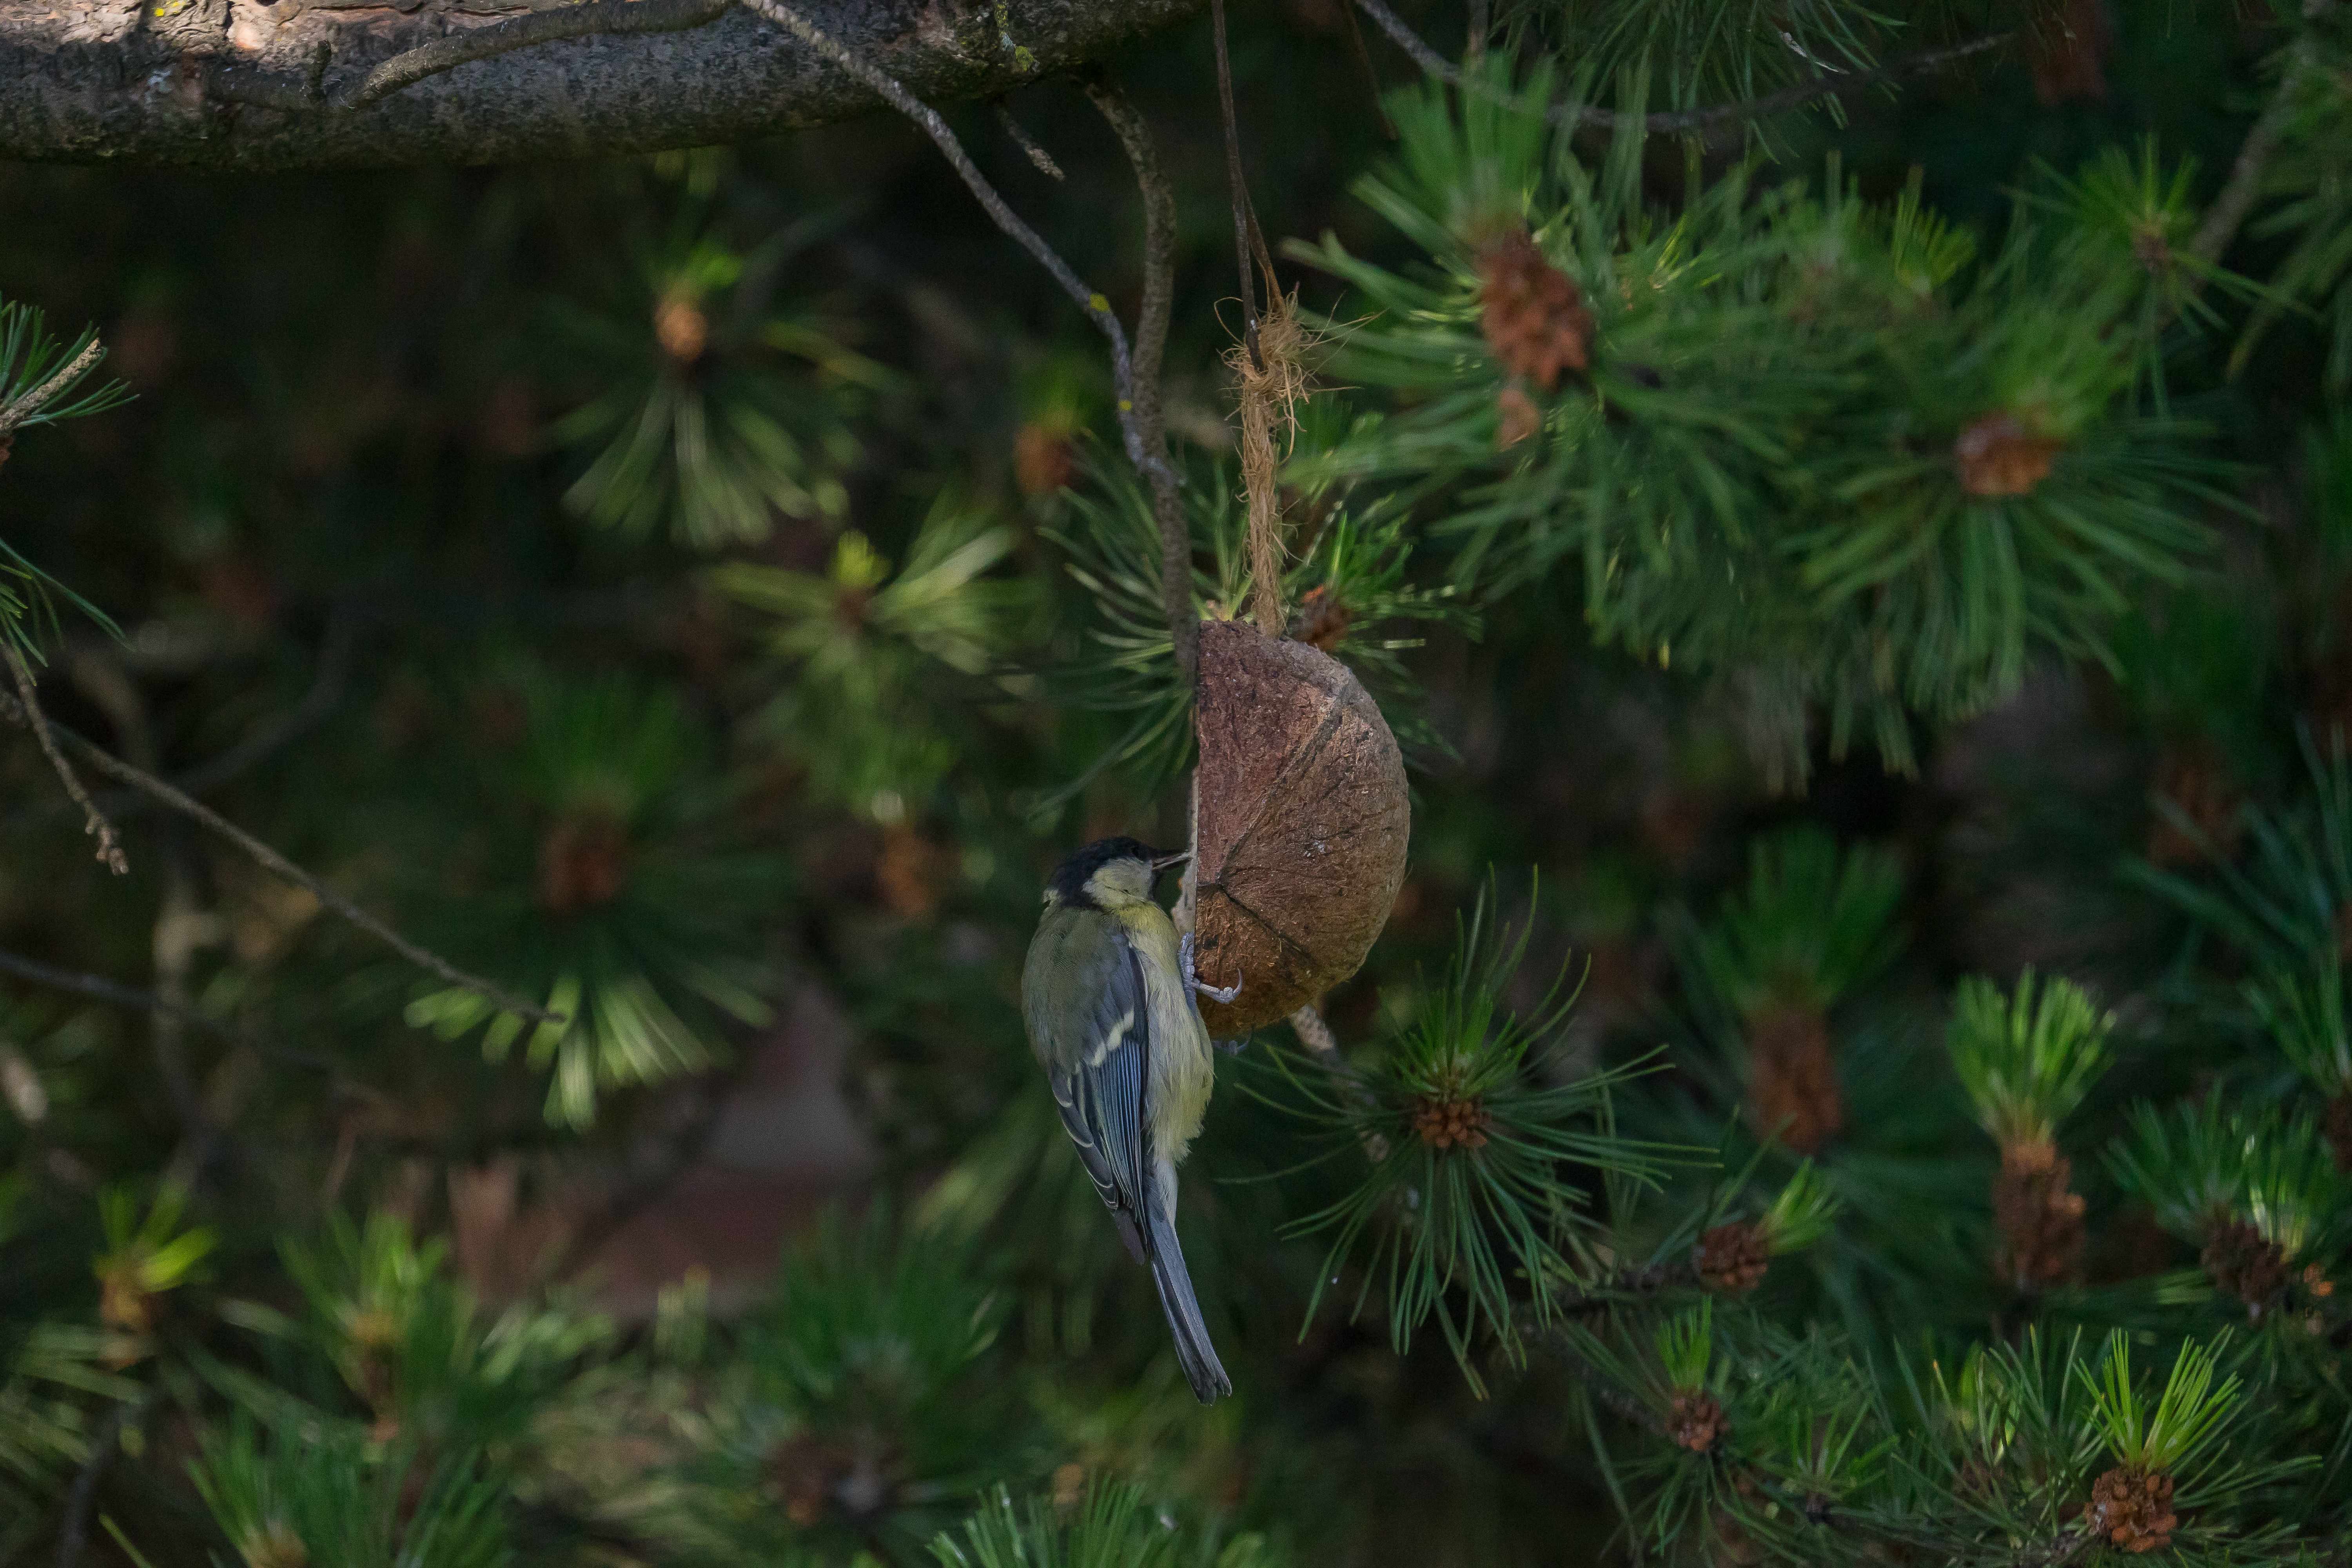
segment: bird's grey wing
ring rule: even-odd
[[[1123,936],[1105,945],[1107,960],[1090,985],[1077,989],[1058,1025],[1070,1030],[1048,1074],[1062,1121],[1100,1195],[1118,1218],[1122,1239],[1139,1262],[1148,1256],[1143,1207],[1153,1189],[1146,1105],[1151,1043],[1146,988],[1139,960]]]

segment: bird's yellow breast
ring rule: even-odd
[[[1140,955],[1151,1022],[1151,1050],[1148,1092],[1151,1116],[1150,1131],[1154,1151],[1172,1163],[1182,1161],[1190,1142],[1202,1128],[1213,1084],[1213,1053],[1207,1032],[1185,989],[1181,974],[1179,936],[1168,914],[1150,900],[1112,910]]]

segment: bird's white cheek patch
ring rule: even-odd
[[[1098,1068],[1112,1051],[1118,1047],[1135,1021],[1136,1014],[1131,1008],[1113,1025],[1088,1058],[1087,1064],[1090,1068]]]

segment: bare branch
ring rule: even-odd
[[[0,949],[0,974],[7,974],[46,987],[151,1014],[176,1013],[190,1024],[225,1039],[235,1037],[226,1026],[195,1009],[173,1004],[157,994],[98,976],[61,969]]]
[[[339,108],[362,109],[457,66],[551,42],[579,37],[686,31],[713,22],[728,12],[733,0],[585,0],[454,33],[401,54],[373,68]]]
[[[269,12],[258,47],[216,48],[173,26],[113,28],[114,8],[0,0],[0,161],[97,163],[246,171],[491,163],[598,157],[730,143],[872,111],[873,95],[824,58],[748,12],[730,7],[697,25],[709,0],[589,0],[493,20],[442,5],[281,5]],[[923,98],[984,100],[1087,62],[1197,7],[1201,0],[1008,0],[926,6],[899,0],[795,0],[798,10]]]
[[[84,833],[98,839],[94,857],[117,875],[127,874],[129,868],[113,825],[99,808],[56,743],[50,724],[38,701],[34,679],[21,651],[11,642],[0,639],[0,656],[5,658],[17,695],[6,703],[6,716],[29,727],[71,800],[85,812]]]
[[[1898,77],[1934,70],[2004,45],[2012,35],[2000,34],[1906,57],[1862,72],[1823,73],[1808,81],[1752,100],[1694,110],[1662,111],[1637,116],[1581,104],[1553,104],[1547,112],[1553,123],[1613,130],[1624,125],[1654,133],[1691,132],[1730,121],[1761,119],[1826,97],[1843,96]],[[1388,37],[1428,74],[1459,89],[1465,87],[1461,70],[1406,26],[1381,0],[1353,0]]]
[[[1134,415],[1134,381],[1126,331],[1104,295],[1086,286],[1064,259],[1010,207],[977,167],[943,119],[895,79],[782,0],[742,0],[748,8],[790,33],[835,64],[914,122],[928,135],[996,225],[1032,256],[1106,337],[1110,348],[1121,428],[1129,458],[1139,470],[1149,473],[1154,465],[1165,468],[1165,459],[1145,450]]]
[[[1173,188],[1160,166],[1147,121],[1116,87],[1098,78],[1086,84],[1087,93],[1118,136],[1132,167],[1144,204],[1145,237],[1142,298],[1137,320],[1133,371],[1134,417],[1146,452],[1160,461],[1145,469],[1161,542],[1161,597],[1181,677],[1189,683],[1198,663],[1199,622],[1192,602],[1191,533],[1172,468],[1167,461],[1161,374],[1173,299],[1176,206]]]
[[[1021,148],[1032,164],[1042,174],[1057,182],[1064,182],[1066,176],[1049,152],[1034,140],[1001,100],[993,107],[996,119],[1009,139]]]
[[[2219,262],[2260,195],[2268,164],[2294,115],[2295,99],[2305,76],[2315,65],[2315,48],[2308,28],[2292,47],[2274,93],[2246,135],[2232,165],[2231,174],[2188,245],[2191,254],[2208,264]],[[2307,23],[2330,8],[2329,0],[2306,0],[2303,12]]]
[[[272,874],[308,891],[341,918],[380,940],[408,961],[449,984],[488,997],[503,1010],[540,1023],[562,1023],[566,1018],[525,1001],[487,979],[467,973],[404,937],[325,882],[176,787],[136,767],[62,726],[51,726],[97,770],[147,795],[163,805],[194,820],[225,838]],[[16,708],[12,699],[1,714]]]

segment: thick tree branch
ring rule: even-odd
[[[1899,77],[1935,70],[1998,47],[2011,40],[2002,33],[1909,56],[1863,71],[1829,73],[1757,99],[1693,110],[1661,111],[1637,116],[1581,104],[1554,104],[1548,112],[1553,122],[1612,131],[1622,126],[1637,127],[1652,133],[1688,133],[1731,121],[1761,119],[1828,97],[1843,96]],[[1405,26],[1381,0],[1355,0],[1355,4],[1427,73],[1457,89],[1462,86],[1462,71]]]
[[[362,109],[427,78],[472,61],[483,60],[527,47],[566,39],[683,31],[714,22],[729,9],[733,0],[582,0],[583,2],[452,34],[396,57],[370,71],[343,106]]]
[[[264,0],[196,0],[159,23],[140,0],[100,0],[67,8],[44,0],[0,0],[0,159],[183,165],[225,170],[375,167],[600,156],[728,142],[870,112],[877,95],[817,52],[745,13],[698,0],[433,0],[360,8],[264,4]],[[925,100],[986,99],[1085,62],[1198,7],[1193,0],[806,0],[802,14]]]

